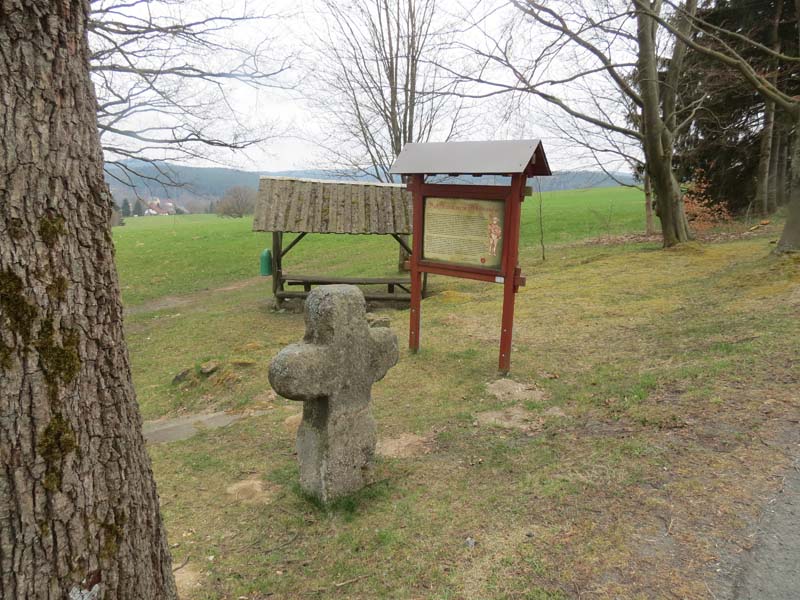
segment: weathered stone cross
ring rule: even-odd
[[[388,327],[370,328],[367,322],[363,294],[357,287],[348,285],[330,285],[316,288],[308,296],[305,306],[306,333],[303,341],[287,346],[272,360],[269,371],[269,380],[275,391],[283,397],[304,402],[302,422],[298,431],[297,440],[301,487],[308,493],[326,502],[360,489],[365,483],[365,472],[374,456],[376,441],[376,426],[370,410],[371,387],[398,361],[397,337]]]

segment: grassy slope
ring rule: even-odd
[[[187,297],[183,304],[150,312],[145,304],[126,321],[137,387],[145,416],[219,406],[261,407],[267,414],[185,441],[150,448],[175,557],[202,581],[191,598],[265,597],[419,598],[710,597],[709,589],[723,585],[715,572],[726,556],[750,542],[747,534],[764,498],[780,484],[774,476],[787,464],[785,433],[798,419],[796,344],[800,330],[800,266],[795,260],[769,258],[764,238],[664,252],[648,245],[550,247],[547,262],[540,262],[536,237],[528,231],[521,261],[529,282],[518,299],[513,376],[545,390],[545,400],[525,404],[537,434],[475,425],[476,414],[504,407],[485,393],[485,383],[495,378],[501,287],[451,279],[434,279],[435,295],[423,303],[423,350],[415,356],[401,351],[401,361],[374,389],[374,406],[382,437],[411,431],[432,438],[432,453],[414,458],[379,460],[373,487],[325,512],[299,494],[292,436],[281,424],[299,405],[271,397],[265,375],[269,359],[279,348],[303,335],[302,315],[268,311],[265,280]],[[562,241],[609,231],[585,215],[594,205],[554,194],[545,217],[549,232]],[[268,505],[240,503],[223,492],[226,486],[251,476],[261,480],[273,493]],[[220,375],[174,388],[168,383],[175,371],[212,357],[224,364]],[[186,281],[160,293],[219,286],[243,276],[217,268],[211,281]],[[638,199],[619,196],[613,212],[639,227]],[[407,311],[387,310],[402,347],[406,345]],[[120,273],[146,270],[126,263],[120,250]],[[526,201],[526,223],[537,205]],[[212,223],[200,223],[216,241]],[[468,536],[478,541],[473,549],[464,545]]]
[[[235,290],[223,289],[251,277],[242,292],[250,303],[268,299],[270,279],[256,278],[260,251],[271,243],[269,234],[251,232],[251,219],[222,219],[212,215],[130,218],[125,226],[114,230],[124,305],[131,311],[127,319],[135,380],[144,418],[152,418],[185,409],[193,410],[208,404],[207,396],[213,397],[215,406],[242,406],[268,386],[265,373],[243,376],[232,373],[230,378],[242,381],[234,390],[223,389],[177,389],[170,385],[173,375],[211,359],[230,357],[229,345],[250,335],[252,312],[242,312],[239,319],[230,319],[229,303],[241,302]],[[639,192],[624,187],[542,194],[546,244],[575,241],[587,237],[636,231],[643,229],[642,198]],[[287,257],[286,267],[288,271],[351,275],[395,274],[397,244],[384,236],[317,236],[306,237]],[[524,203],[521,248],[524,256],[540,255],[538,195]],[[292,337],[282,333],[280,317],[273,317],[265,331],[275,342],[268,347],[271,353]],[[453,282],[431,277],[433,289]],[[246,358],[248,351],[237,351]],[[154,325],[142,330],[142,324]],[[148,335],[135,335],[146,330]]]

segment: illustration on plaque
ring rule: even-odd
[[[423,252],[423,260],[442,262],[499,270],[501,266],[503,239],[504,201],[427,197],[424,203]]]
[[[497,256],[497,246],[502,236],[502,230],[499,224],[499,220],[496,216],[491,219],[488,226],[489,244],[489,252],[491,256]]]

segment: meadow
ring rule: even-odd
[[[800,328],[800,261],[768,254],[777,225],[728,241],[661,250],[657,243],[606,244],[587,240],[644,230],[643,199],[637,191],[617,188],[544,194],[542,206],[546,260],[541,257],[538,197],[524,202],[521,264],[528,281],[518,297],[512,373],[518,395],[494,396],[501,286],[432,277],[432,295],[422,303],[422,351],[407,352],[408,310],[392,308],[377,309],[390,318],[401,345],[401,361],[372,390],[381,441],[416,439],[415,452],[378,458],[370,487],[330,507],[320,507],[299,491],[292,424],[300,405],[274,395],[265,376],[271,356],[303,335],[303,315],[273,309],[269,279],[257,277],[258,253],[269,245],[268,236],[250,232],[251,221],[202,216],[136,218],[114,231],[135,385],[145,420],[223,409],[249,416],[225,428],[202,431],[191,439],[149,446],[183,598],[191,599],[334,598],[712,598],[726,595],[742,548],[747,548],[766,499],[776,494],[795,447],[799,414],[797,344]],[[288,257],[297,270],[343,274],[392,272],[397,245],[380,237],[309,236]],[[212,359],[221,366],[211,377],[201,377],[198,366]],[[172,377],[187,368],[190,376],[175,384]]]
[[[198,215],[128,218],[124,227],[115,228],[114,237],[124,302],[132,307],[154,299],[212,288],[258,274],[258,258],[262,249],[271,247],[270,234],[252,233],[252,219],[225,219],[212,215]],[[541,194],[545,244],[565,243],[581,239],[644,230],[644,205],[641,193],[631,188],[601,188]],[[396,242],[384,236],[317,236],[308,237],[292,251],[289,264],[304,271],[306,267],[337,275],[391,273],[395,265]],[[531,248],[540,242],[538,194],[524,202],[521,246]],[[286,246],[293,238],[287,234]]]

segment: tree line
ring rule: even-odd
[[[233,186],[225,192],[222,198],[215,200],[210,200],[202,205],[202,210],[193,212],[202,212],[206,214],[216,214],[223,217],[242,217],[253,214],[256,201],[256,191],[247,186]],[[121,217],[141,217],[145,215],[149,206],[142,198],[136,197],[133,203],[127,196],[122,202],[119,208]],[[175,214],[187,214],[188,211],[180,206],[175,206]]]

